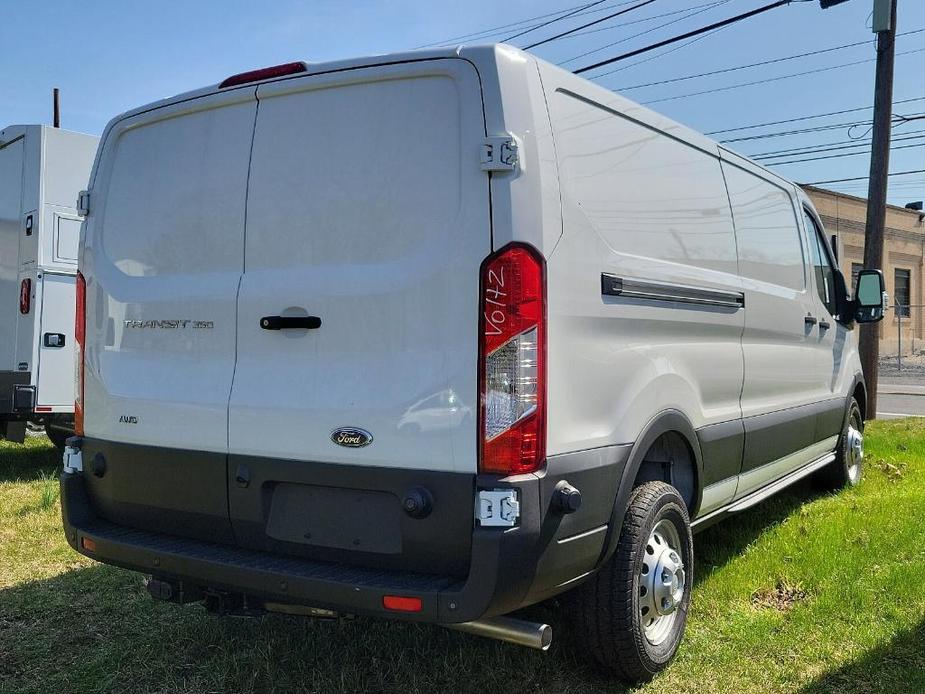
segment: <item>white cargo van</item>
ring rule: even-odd
[[[417,52],[316,65],[295,63],[227,78],[223,83],[132,110],[108,124],[91,177],[78,280],[80,380],[77,434],[65,453],[62,493],[65,530],[72,547],[91,558],[154,575],[147,587],[156,597],[228,612],[358,613],[437,623],[542,648],[549,646],[550,627],[504,616],[519,608],[565,592],[590,654],[628,680],[643,680],[667,665],[684,632],[693,572],[692,528],[742,510],[812,472],[836,486],[859,481],[866,397],[852,327],[883,315],[880,273],[861,273],[861,300],[850,299],[815,210],[797,186],[708,139],[607,90],[503,44]]]
[[[40,125],[12,125],[0,131],[0,437],[22,443],[28,420],[44,425],[50,439],[62,448],[73,427],[74,395],[74,312],[79,230],[82,219],[76,208],[78,193],[86,187],[98,142],[96,137]]]

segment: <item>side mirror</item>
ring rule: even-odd
[[[854,318],[859,323],[879,322],[883,318],[886,306],[886,296],[884,279],[881,270],[861,270],[858,276],[854,296]]]

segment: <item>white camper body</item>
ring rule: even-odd
[[[44,423],[53,439],[60,442],[72,423],[74,407],[74,291],[81,219],[76,207],[79,192],[86,186],[98,142],[96,137],[40,125],[11,125],[0,132],[0,434],[9,440],[22,441],[27,420]]]

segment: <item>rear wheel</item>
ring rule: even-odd
[[[56,448],[63,451],[66,445],[66,439],[73,435],[73,432],[54,424],[49,423],[45,425],[45,433]]]
[[[824,489],[834,490],[858,485],[861,480],[863,472],[863,461],[864,455],[863,444],[864,438],[863,434],[864,424],[858,402],[852,397],[847,410],[842,432],[839,438],[835,460],[820,471],[817,476],[817,480]]]
[[[594,659],[628,682],[645,682],[665,668],[676,653],[685,629],[690,599],[693,563],[692,535],[686,505],[675,488],[663,482],[653,481],[637,487],[631,495],[616,552],[604,567],[576,591],[579,637]]]

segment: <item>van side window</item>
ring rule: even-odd
[[[734,220],[739,260],[739,271],[742,276],[799,291],[805,289],[804,256],[796,214],[791,197],[786,190],[754,174],[724,162],[723,166]]]
[[[822,237],[822,233],[813,217],[804,209],[804,217],[808,234],[810,238],[809,242],[812,250],[812,255],[816,285],[820,298],[830,314],[834,315],[837,310],[835,296],[835,282],[834,271],[828,257]]]

